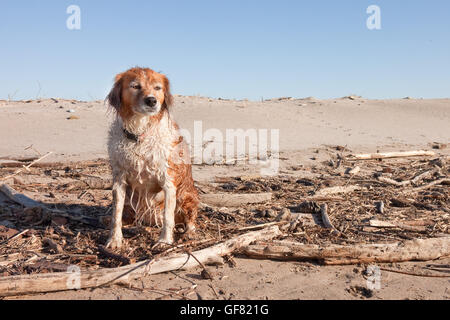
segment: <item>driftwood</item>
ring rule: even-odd
[[[397,152],[381,153],[361,154],[351,155],[346,159],[349,160],[366,160],[377,159],[398,158],[406,157],[423,156],[434,156],[435,152],[431,151],[417,150],[419,151]]]
[[[320,190],[315,193],[315,197],[319,197],[333,194],[346,193],[350,193],[354,191],[362,188],[362,187],[354,185],[349,185],[351,186],[340,186],[325,188]]]
[[[421,239],[410,240],[389,244],[353,244],[348,246],[340,245],[308,245],[288,243],[284,244],[256,244],[245,247],[240,251],[247,256],[252,258],[282,260],[314,260],[326,265],[338,265],[399,262],[410,261],[425,261],[438,259],[438,258],[450,256],[450,237],[445,237],[441,238]]]
[[[399,228],[410,231],[421,232],[425,232],[426,230],[426,226],[410,225],[406,223],[392,221],[392,222],[377,220],[370,220],[369,223],[371,227],[384,228]]]
[[[54,152],[50,152],[40,158],[34,161],[28,165],[21,168],[15,171],[14,173],[3,178],[0,178],[0,181],[9,179],[9,178],[13,177],[18,174],[24,170],[29,170],[30,167],[34,165],[38,162],[42,160],[52,154]]]
[[[18,192],[9,186],[5,184],[0,184],[0,192],[7,196],[10,200],[15,202],[27,208],[41,208],[44,215],[53,216],[57,216],[62,217],[81,223],[89,225],[96,227],[102,227],[102,225],[97,218],[90,217],[71,214],[60,210],[50,209],[43,204],[30,198],[25,195]]]
[[[175,270],[188,269],[197,266],[198,262],[187,253],[181,253],[150,260],[143,261],[138,263],[116,268],[77,272],[76,268],[69,272],[40,274],[4,277],[0,278],[0,296],[9,296],[38,293],[60,291],[96,287],[108,285],[114,283],[128,283],[132,280],[138,278],[148,275],[157,274]],[[192,253],[198,261],[207,264],[209,260],[217,260],[217,256],[223,256],[228,255],[240,248],[246,246],[255,241],[264,241],[269,240],[281,234],[280,230],[276,225],[263,230],[247,233],[208,248],[197,251]]]
[[[434,186],[437,185],[441,184],[450,185],[450,179],[446,178],[441,179],[437,180],[436,180],[425,185],[418,187],[417,187],[413,190],[418,191],[425,190]]]
[[[387,177],[379,176],[377,179],[381,182],[393,185],[400,187],[402,187],[407,186],[411,184],[411,182],[410,180],[406,180],[401,182],[399,182],[393,179]]]
[[[200,199],[203,203],[211,206],[222,207],[239,207],[243,205],[249,204],[260,203],[268,201],[272,199],[272,193],[266,193],[244,194],[235,194],[219,193],[217,194],[204,194],[200,195]]]
[[[326,204],[322,204],[320,207],[320,213],[322,218],[322,222],[323,222],[325,228],[330,229],[335,229],[335,228],[331,222],[328,215],[327,210],[328,212],[328,208]]]
[[[38,207],[43,207],[43,204],[32,199],[18,192],[9,186],[5,184],[0,184],[0,192],[1,192],[8,197],[7,198],[14,202],[15,202],[27,208]]]

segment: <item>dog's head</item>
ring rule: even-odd
[[[145,116],[156,116],[163,110],[168,108],[172,103],[173,99],[170,90],[170,83],[166,76],[147,68],[133,68],[125,72],[117,75],[115,79],[115,83],[111,91],[107,97],[109,103],[118,113],[124,119],[128,118],[135,114],[139,114]]]

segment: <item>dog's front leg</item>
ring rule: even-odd
[[[173,243],[173,235],[175,224],[175,219],[176,197],[176,188],[170,180],[164,185],[163,189],[165,197],[165,206],[163,220],[163,224],[162,229],[159,240],[155,247],[164,247]]]
[[[115,182],[113,186],[113,212],[111,226],[110,235],[108,240],[106,246],[112,249],[116,249],[121,247],[123,238],[122,231],[122,217],[124,205],[126,194],[126,184],[123,182]]]

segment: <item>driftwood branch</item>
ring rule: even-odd
[[[128,283],[134,279],[144,276],[182,269],[188,269],[197,266],[198,262],[186,253],[181,253],[152,260],[148,260],[133,264],[117,268],[107,269],[102,269],[91,271],[84,271],[77,273],[66,272],[4,277],[0,278],[0,296],[9,296],[47,292],[51,292],[96,287],[103,286],[118,282],[123,283]],[[240,248],[248,245],[255,241],[267,241],[282,234],[277,226],[274,226],[269,228],[244,234],[211,247],[194,252],[193,253],[198,260],[205,264],[210,260],[217,260],[217,256],[223,256],[228,255]]]
[[[25,195],[18,192],[9,186],[5,184],[0,184],[0,192],[7,196],[10,200],[27,208],[42,208],[44,214],[51,216],[57,216],[62,217],[81,223],[89,225],[96,227],[102,227],[102,225],[97,218],[90,217],[77,215],[73,215],[69,213],[60,210],[50,209],[40,202],[34,200],[30,198]]]
[[[326,204],[322,204],[320,207],[320,212],[322,220],[323,223],[325,228],[330,229],[335,229],[335,228],[331,222],[329,217],[328,214],[328,208]]]
[[[434,156],[435,152],[431,151],[417,150],[419,151],[398,152],[380,153],[360,154],[352,155],[347,158],[347,160],[366,160],[377,159],[398,158],[406,157],[423,156]]]
[[[28,165],[26,166],[22,166],[24,167],[17,170],[12,174],[3,178],[0,178],[0,181],[9,179],[9,178],[13,177],[18,174],[24,170],[27,170],[32,166],[38,162],[44,159],[53,153],[54,152],[50,152],[40,158],[34,161]]]
[[[379,176],[378,179],[381,182],[388,184],[394,185],[400,187],[402,187],[407,186],[411,184],[411,182],[410,180],[406,180],[401,182],[399,182],[393,179],[387,177]]]
[[[272,193],[266,193],[244,194],[234,194],[220,193],[218,194],[204,194],[200,195],[200,200],[204,203],[211,206],[222,207],[239,207],[247,204],[251,204],[264,202],[268,201],[272,199]]]
[[[384,228],[398,228],[410,231],[419,232],[425,232],[426,230],[426,226],[408,225],[410,224],[405,223],[392,221],[392,222],[377,220],[370,220],[369,223],[371,227]]]
[[[242,253],[251,258],[282,260],[314,260],[326,265],[340,265],[374,263],[383,263],[413,261],[426,261],[440,258],[450,256],[450,237],[443,238],[421,239],[411,240],[389,244],[364,244],[360,245],[354,244],[349,246],[339,245],[327,245],[329,246],[295,244],[291,243],[281,244],[260,244],[250,245],[242,249]]]

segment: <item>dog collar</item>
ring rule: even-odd
[[[130,132],[124,128],[123,131],[124,133],[126,138],[133,141],[137,143],[139,140],[139,136],[134,134]]]

